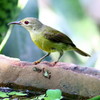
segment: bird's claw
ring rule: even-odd
[[[34,65],[36,65],[40,63],[40,61],[37,61],[33,62]]]
[[[51,65],[54,66],[56,65],[58,61],[54,61],[56,62],[51,62]]]

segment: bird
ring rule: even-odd
[[[16,21],[8,23],[8,25],[15,24],[20,25],[26,29],[29,33],[31,38],[35,45],[37,45],[41,50],[42,48],[42,50],[47,52],[47,54],[43,56],[43,57],[33,63],[36,64],[37,64],[41,62],[44,58],[48,56],[53,52],[59,52],[59,56],[57,60],[55,61],[55,65],[58,62],[64,53],[64,51],[74,51],[78,53],[83,56],[91,56],[87,53],[86,53],[78,48],[77,47],[69,37],[63,33],[49,26],[45,25],[42,23],[36,18],[30,17],[26,17],[28,18],[25,18],[19,21]]]

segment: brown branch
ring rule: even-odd
[[[7,57],[3,55],[0,55],[0,85],[3,86],[8,86],[14,88],[22,88],[27,89],[25,88],[36,90],[41,91],[41,92],[47,89],[61,89],[65,96],[72,98],[74,97],[74,100],[75,100],[75,96],[76,98],[76,100],[78,100],[77,98],[85,98],[84,100],[87,98],[94,96],[100,95],[100,71],[96,70],[92,68],[85,67],[81,67],[73,64],[69,64],[60,62],[58,63],[54,66],[52,66],[52,63],[47,62],[43,62],[37,65],[33,65],[32,63],[21,61],[18,59]]]

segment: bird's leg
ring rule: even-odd
[[[54,65],[59,61],[63,54],[63,53],[62,49],[61,51],[59,51],[60,54],[57,60],[58,61],[55,61],[53,65]]]
[[[38,60],[34,62],[33,63],[33,64],[37,64],[41,62],[44,58],[50,55],[50,53],[47,53],[47,54],[43,56],[43,57]]]

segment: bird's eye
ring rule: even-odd
[[[23,22],[26,24],[27,24],[30,22],[28,21]]]

